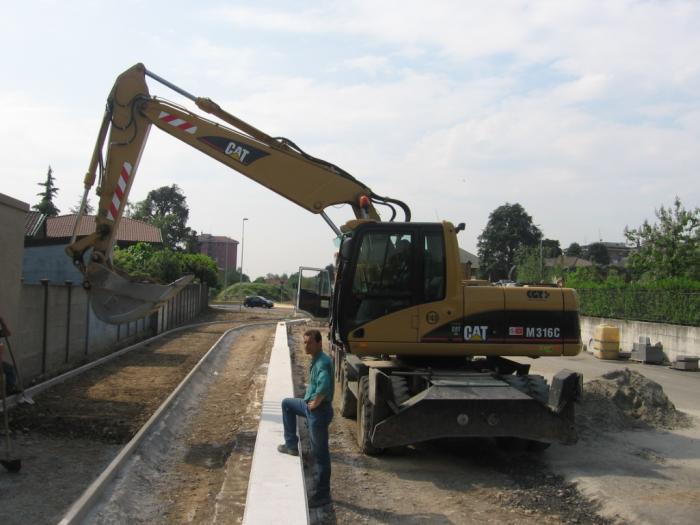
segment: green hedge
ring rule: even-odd
[[[643,289],[636,286],[630,286],[619,288],[600,287],[591,288],[578,288],[581,315],[656,322],[696,326],[700,326],[700,289],[649,288]]]
[[[216,296],[215,300],[220,301],[238,301],[247,296],[260,295],[269,299],[274,302],[291,301],[291,294],[289,289],[285,288],[281,289],[280,285],[261,283],[243,283],[234,284],[224,289]]]

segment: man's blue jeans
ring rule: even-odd
[[[332,405],[329,401],[325,401],[313,411],[309,410],[306,402],[299,398],[285,398],[282,402],[282,410],[285,445],[292,450],[298,448],[297,423],[297,416],[307,418],[311,443],[311,448],[316,464],[316,494],[320,496],[330,496],[330,486],[331,466],[329,448],[328,427],[333,417],[333,410]]]

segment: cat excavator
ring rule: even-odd
[[[379,453],[388,447],[445,437],[521,438],[536,448],[555,441],[575,443],[574,404],[581,394],[582,375],[563,369],[549,384],[540,376],[529,374],[529,365],[507,357],[576,356],[582,349],[576,292],[572,289],[544,286],[502,287],[483,281],[462,279],[457,236],[465,224],[412,222],[409,206],[399,200],[380,195],[336,165],[309,155],[288,138],[271,136],[227,112],[209,98],[196,97],[145,68],[139,63],[118,76],[110,95],[85,179],[80,216],[96,179],[99,201],[95,232],[76,241],[76,233],[66,251],[83,274],[96,316],[109,323],[120,323],[139,318],[157,309],[191,280],[188,276],[168,285],[133,282],[111,264],[115,237],[151,126],[156,127],[324,219],[339,239],[334,286],[330,301],[329,342],[340,390],[340,411],[343,416],[357,419],[359,447],[367,454]],[[149,93],[146,76],[190,99],[198,108],[225,123],[216,122]],[[355,217],[339,227],[325,213],[326,207],[347,203]],[[378,208],[391,214],[389,221],[381,221]]]

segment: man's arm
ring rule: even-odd
[[[325,398],[325,394],[317,394],[314,398],[309,401],[307,405],[309,409],[313,411],[314,410],[322,403]]]
[[[320,369],[316,382],[319,386],[317,393],[308,403],[308,408],[313,411],[321,404],[326,397],[328,397],[333,387],[332,381],[329,372],[325,369]]]

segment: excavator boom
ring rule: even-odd
[[[153,125],[313,213],[320,214],[339,236],[340,232],[324,212],[327,207],[342,204],[350,204],[357,219],[380,220],[374,204],[389,206],[395,216],[394,204],[403,209],[406,219],[410,221],[410,212],[403,202],[376,195],[365,185],[337,166],[309,155],[285,138],[273,138],[225,111],[210,99],[196,97],[150,72],[141,64],[136,64],[118,77],[107,101],[107,106],[84,184],[85,188],[84,202],[98,175],[101,179],[97,190],[100,197],[95,232],[77,241],[75,235],[66,251],[86,277],[85,286],[93,291],[93,302],[96,314],[105,322],[120,323],[142,317],[169,299],[192,279],[187,277],[167,286],[133,282],[116,272],[111,261],[117,231],[150,129]],[[175,90],[194,101],[199,108],[226,122],[230,127],[209,120],[173,103],[151,96],[146,81],[147,75]],[[107,153],[104,169],[100,171],[105,140]],[[90,262],[85,261],[86,252],[91,249]]]

